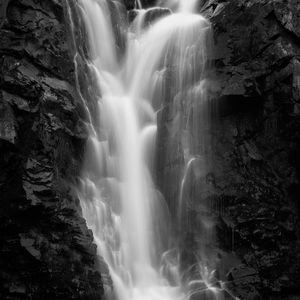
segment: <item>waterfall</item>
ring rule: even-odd
[[[223,299],[219,289],[211,283],[212,271],[206,263],[201,270],[200,282],[209,293],[203,292],[198,287],[192,292],[186,290],[197,283],[197,279],[184,285],[180,268],[180,257],[172,239],[174,218],[170,218],[169,209],[162,193],[158,190],[154,181],[154,155],[155,151],[158,113],[174,99],[179,109],[183,100],[194,102],[201,101],[205,91],[205,70],[207,63],[207,40],[210,30],[210,24],[204,17],[193,13],[197,0],[185,0],[177,1],[177,12],[160,18],[150,26],[146,26],[145,20],[148,11],[142,10],[127,31],[126,52],[120,55],[117,45],[111,11],[110,0],[78,0],[79,6],[88,35],[89,60],[88,67],[96,79],[94,83],[101,92],[94,111],[88,114],[99,116],[91,120],[83,170],[78,191],[83,213],[90,229],[92,229],[99,253],[108,264],[114,287],[112,296],[119,300],[139,299],[148,300],[189,299],[195,294],[203,295],[201,299]],[[177,201],[178,211],[178,225],[182,224],[185,188],[189,170],[199,159],[192,141],[183,137],[182,142],[185,164],[182,181],[173,183],[181,186]],[[187,132],[190,127],[181,124],[189,122],[189,113],[184,117],[179,114],[170,131],[175,133],[177,127]]]

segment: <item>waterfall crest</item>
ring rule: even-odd
[[[98,251],[108,264],[114,287],[113,297],[120,300],[139,299],[148,300],[189,299],[193,293],[187,293],[181,279],[180,268],[180,256],[171,241],[173,233],[171,228],[174,221],[169,215],[169,211],[163,196],[154,183],[153,174],[158,112],[174,98],[182,99],[178,103],[185,97],[187,101],[200,101],[205,89],[204,73],[207,63],[207,39],[210,29],[210,23],[201,16],[193,13],[197,0],[185,0],[177,1],[177,12],[160,18],[150,26],[146,26],[144,20],[148,12],[142,10],[127,32],[126,51],[121,58],[117,50],[117,43],[108,0],[79,0],[79,5],[85,24],[88,35],[90,57],[88,65],[95,78],[97,87],[101,92],[95,110],[89,113],[99,116],[89,123],[89,137],[86,150],[85,161],[78,191],[84,216],[93,232]],[[185,181],[190,167],[198,158],[194,157],[194,149],[191,141],[183,140],[184,157],[186,166],[182,181],[174,184],[181,185],[178,206],[178,224],[182,223]],[[202,270],[207,281],[204,288],[210,290],[209,298],[204,294],[203,299],[223,299],[221,294],[210,285],[209,278],[211,274],[205,265]],[[170,131],[175,132],[180,123],[188,121],[179,116],[178,121]]]

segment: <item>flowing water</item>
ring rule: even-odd
[[[194,294],[203,299],[223,299],[222,293],[212,284],[214,277],[210,263],[200,257],[199,277],[187,283],[183,283],[180,267],[180,255],[174,246],[172,226],[177,222],[177,227],[182,225],[185,192],[189,171],[199,160],[191,138],[183,138],[182,143],[185,164],[181,182],[176,183],[180,188],[177,205],[178,218],[171,218],[164,196],[157,189],[153,181],[157,123],[157,116],[166,103],[166,97],[170,97],[170,93],[165,89],[170,89],[179,106],[182,98],[194,102],[205,101],[205,69],[207,65],[208,39],[210,28],[209,22],[201,16],[193,13],[197,0],[175,1],[176,13],[166,15],[146,26],[147,11],[141,9],[132,25],[126,31],[126,52],[120,55],[113,22],[111,12],[110,0],[78,0],[88,35],[90,58],[87,66],[96,78],[95,84],[101,93],[94,111],[89,111],[90,115],[98,115],[98,118],[90,118],[89,131],[85,163],[82,173],[80,187],[78,192],[84,216],[93,232],[98,251],[108,265],[114,288],[111,296],[119,300],[172,300],[188,299]],[[184,123],[190,123],[190,118],[175,118],[173,130]],[[183,126],[183,130],[189,131],[190,126]],[[190,135],[197,134],[191,129]],[[140,7],[141,1],[135,1]]]

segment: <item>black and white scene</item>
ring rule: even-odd
[[[0,300],[300,300],[300,0],[0,0]]]

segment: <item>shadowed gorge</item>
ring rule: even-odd
[[[220,300],[241,299],[300,300],[299,162],[300,102],[300,9],[298,0],[60,0],[0,0],[0,285],[0,300],[100,300]]]

